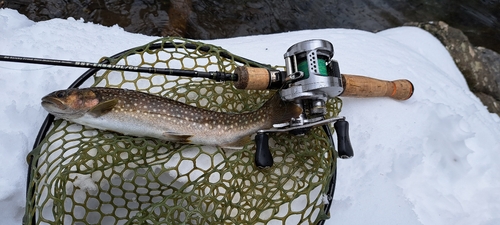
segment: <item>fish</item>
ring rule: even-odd
[[[193,106],[164,97],[139,91],[118,88],[96,87],[88,88],[74,88],[55,91],[41,98],[41,106],[48,112],[56,117],[96,129],[112,131],[130,136],[147,137],[176,142],[213,146],[225,148],[240,148],[251,142],[251,136],[259,130],[272,128],[274,124],[284,123],[300,116],[303,109],[293,102],[283,101],[278,93],[275,94],[257,110],[250,112],[237,113],[217,112]]]

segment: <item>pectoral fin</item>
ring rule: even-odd
[[[105,101],[98,104],[89,110],[89,114],[94,117],[99,117],[111,111],[115,106],[118,102],[118,99],[113,99],[111,100]]]
[[[170,132],[164,132],[163,135],[164,139],[170,141],[178,142],[183,143],[190,143],[189,137],[190,138],[192,137],[192,135],[182,134]]]

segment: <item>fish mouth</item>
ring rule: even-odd
[[[42,102],[41,104],[47,111],[52,112],[57,111],[55,112],[60,112],[65,110],[68,108],[60,99],[49,96],[47,96],[42,98]]]

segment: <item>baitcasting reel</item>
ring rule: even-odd
[[[337,135],[338,145],[337,149],[340,158],[350,158],[354,156],[348,133],[348,123],[344,117],[324,118],[327,112],[326,105],[327,100],[336,96],[377,97],[385,96],[400,100],[407,100],[413,94],[413,85],[407,80],[385,81],[367,77],[341,74],[337,60],[333,59],[334,51],[333,46],[330,42],[323,40],[308,40],[292,45],[284,55],[286,66],[286,71],[270,70],[264,68],[238,67],[235,72],[239,79],[233,83],[236,88],[257,90],[272,89],[280,89],[280,93],[283,100],[293,102],[303,109],[303,113],[297,118],[293,118],[287,123],[277,124],[271,129],[258,131],[255,139],[256,145],[255,162],[258,167],[265,168],[273,165],[273,158],[269,150],[267,133],[276,132],[289,132],[296,135],[304,135],[311,127],[322,125],[327,135],[332,136],[328,124],[333,122]]]
[[[331,134],[328,123],[335,122],[335,126],[339,144],[338,151],[341,158],[349,158],[353,156],[353,150],[351,146],[348,134],[348,122],[342,117],[325,119],[327,99],[340,95],[343,91],[342,79],[337,61],[332,58],[334,53],[333,45],[329,42],[324,40],[308,40],[296,44],[290,47],[284,55],[286,66],[286,72],[272,71],[269,72],[271,79],[267,89],[271,86],[281,88],[280,93],[283,100],[293,102],[303,109],[303,113],[297,118],[293,118],[289,123],[275,124],[273,129],[258,131],[255,138],[256,144],[255,162],[257,166],[263,168],[272,166],[273,162],[273,158],[269,150],[268,139],[267,133],[274,132],[289,132],[296,135],[304,135],[311,127],[321,125],[330,136]],[[242,76],[238,73],[242,68],[236,72],[241,80]],[[235,82],[235,86],[238,87],[239,82]],[[258,82],[261,84],[266,82]]]

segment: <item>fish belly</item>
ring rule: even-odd
[[[250,141],[250,135],[255,133],[255,129],[243,130],[225,129],[221,127],[215,127],[211,129],[204,126],[200,126],[193,122],[189,123],[186,121],[181,125],[177,122],[169,122],[172,120],[159,119],[155,119],[144,117],[141,118],[133,116],[114,115],[111,113],[98,117],[94,117],[87,114],[77,119],[73,119],[70,121],[97,129],[112,131],[126,135],[141,137],[150,137],[168,141],[225,147],[230,148],[240,148]]]

